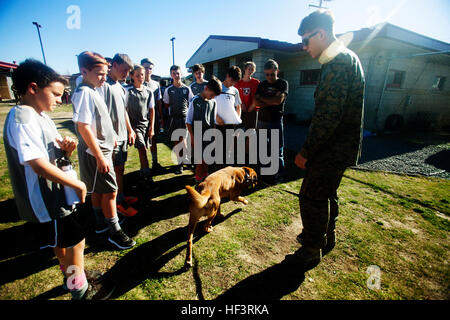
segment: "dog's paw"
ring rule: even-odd
[[[209,233],[213,231],[213,227],[211,226],[209,227],[205,227],[205,232]]]
[[[248,205],[248,201],[245,199],[244,198],[242,202],[244,205]]]
[[[187,269],[191,268],[192,266],[192,261],[185,261],[184,268]]]

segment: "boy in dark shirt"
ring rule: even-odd
[[[217,111],[217,104],[214,98],[221,93],[222,86],[221,81],[214,77],[206,84],[206,85],[202,92],[191,100],[187,114],[186,125],[190,135],[192,149],[197,148],[201,148],[202,154],[204,149],[203,140],[203,133],[208,129],[214,127]],[[208,174],[208,168],[202,157],[202,162],[195,165],[195,176],[196,182],[202,181]],[[199,121],[202,125],[202,132],[194,132],[195,125],[193,123]],[[197,135],[201,135],[199,140],[197,137],[197,141],[201,141],[201,145],[196,146],[194,142]]]

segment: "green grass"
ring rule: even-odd
[[[188,217],[184,184],[192,184],[192,172],[187,169],[181,177],[168,172],[154,178],[166,191],[153,196],[142,197],[138,215],[124,224],[124,229],[131,232],[137,244],[133,249],[122,251],[110,251],[102,237],[88,237],[85,258],[87,268],[104,271],[123,270],[124,291],[116,298],[121,300],[172,299],[213,299],[247,281],[253,284],[260,277],[261,287],[269,292],[275,290],[270,287],[265,288],[265,281],[282,282],[288,275],[278,274],[267,277],[265,273],[284,261],[284,256],[300,248],[295,238],[302,229],[297,196],[302,182],[300,170],[290,168],[292,180],[277,186],[257,189],[245,196],[249,202],[247,206],[232,202],[223,202],[222,211],[227,218],[216,223],[212,232],[208,234],[199,233],[193,247],[194,267],[187,271],[183,270]],[[287,300],[312,299],[449,299],[450,270],[448,265],[449,257],[450,181],[432,178],[411,177],[382,173],[347,170],[340,186],[340,214],[337,226],[337,245],[317,267],[307,272],[304,279],[293,286],[278,298]],[[62,283],[56,260],[49,251],[31,251],[21,243],[12,249],[5,243],[0,255],[0,270],[5,270],[0,287],[0,299],[29,299],[39,296],[51,299],[71,299],[69,294],[48,294]],[[0,207],[13,198],[2,144],[0,144]],[[12,233],[18,240],[23,222],[0,218],[0,237]],[[372,290],[367,287],[367,267],[375,265],[381,269],[381,290]],[[64,133],[72,134],[68,120],[57,116],[71,111],[70,106],[64,106],[53,114]],[[131,147],[125,173],[131,173],[139,169],[138,153]],[[160,163],[166,167],[171,166],[169,147],[159,142],[158,147]],[[0,120],[7,114],[0,109]]]

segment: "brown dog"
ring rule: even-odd
[[[230,200],[242,202],[246,205],[248,201],[240,195],[243,190],[250,186],[254,187],[257,182],[257,174],[253,169],[246,167],[233,167],[229,166],[210,174],[204,181],[200,183],[196,189],[189,186],[185,187],[188,193],[190,199],[190,203],[189,207],[190,213],[188,228],[187,252],[185,264],[186,268],[192,266],[192,241],[195,228],[201,217],[206,216],[207,220],[205,228],[206,233],[212,231],[211,223],[217,214],[223,216],[220,211],[221,198],[229,197]]]

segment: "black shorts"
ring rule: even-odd
[[[68,216],[45,223],[37,223],[32,225],[35,233],[36,239],[40,249],[44,249],[48,247],[55,248],[55,247],[64,248],[70,248],[81,242],[85,237],[84,229],[79,220],[74,215],[78,213],[74,212]]]

